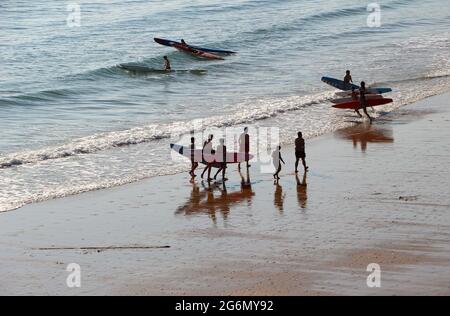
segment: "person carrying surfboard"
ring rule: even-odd
[[[214,180],[216,180],[219,173],[222,172],[222,179],[224,182],[228,180],[225,176],[227,167],[227,158],[226,160],[227,154],[227,148],[224,143],[224,139],[219,139],[220,144],[216,149],[216,154],[215,152],[216,160],[219,164],[220,162],[221,166],[217,172],[214,177]]]
[[[282,168],[281,163],[285,164],[285,163],[281,155],[281,146],[278,146],[276,150],[272,153],[272,158],[273,164],[275,168],[276,172],[273,176],[276,181],[280,180],[279,173],[281,172]]]
[[[212,161],[208,161],[212,159],[211,158],[205,159],[205,155],[209,155],[210,156],[214,154],[216,152],[214,152],[212,143],[214,135],[213,137],[212,133],[204,143],[203,150],[203,160],[206,161],[207,165],[203,172],[202,172],[201,176],[202,180],[204,178],[204,174],[208,171],[208,181],[210,181],[212,180],[210,176],[211,176]]]
[[[195,171],[199,165],[200,164],[196,161],[195,152],[196,148],[195,143],[195,138],[193,137],[191,137],[191,143],[190,147],[191,151],[191,169],[189,173],[193,179],[194,178],[196,177],[195,172]]]
[[[367,109],[367,102],[366,95],[367,93],[366,84],[363,80],[361,83],[361,86],[359,90],[360,94],[359,99],[360,97],[360,108],[363,109],[364,112],[369,119],[371,124],[373,120],[373,118],[368,114]]]
[[[305,173],[307,172],[309,168],[306,164],[305,142],[305,141],[302,135],[302,132],[298,132],[298,137],[295,141],[295,150],[296,160],[295,167],[295,171],[296,175],[298,173],[298,169],[299,161],[301,158]]]
[[[241,134],[239,140],[240,153],[245,153],[245,158],[247,169],[252,166],[250,165],[249,164],[250,142],[250,137],[248,133],[248,127],[245,127],[244,129],[244,133]],[[241,163],[239,163],[238,166],[238,170],[241,170]]]
[[[171,71],[171,66],[170,62],[168,58],[168,56],[164,56],[163,59],[164,57],[164,70],[167,71]]]
[[[357,94],[356,89],[354,86],[352,89],[352,100],[354,101],[358,101],[359,99],[358,92]],[[362,116],[360,112],[359,113],[359,109],[355,109],[355,111],[361,119]]]

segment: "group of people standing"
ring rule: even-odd
[[[206,168],[202,172],[201,176],[202,180],[207,172],[207,181],[216,180],[218,175],[222,172],[222,177],[223,181],[227,181],[226,175],[227,163],[232,162],[227,160],[227,149],[224,138],[219,140],[219,144],[214,150],[212,141],[214,137],[211,133],[203,144],[201,161],[206,164]],[[238,162],[238,170],[241,171],[241,164],[245,162],[247,170],[252,166],[249,164],[250,158],[250,137],[248,127],[244,127],[244,131],[239,138],[239,153],[244,155],[244,162]],[[306,160],[305,141],[301,132],[298,132],[298,137],[295,141],[295,153],[296,157],[295,168],[295,173],[298,174],[298,167],[301,159],[306,174],[309,168],[306,164]],[[280,179],[279,175],[282,169],[282,164],[285,164],[281,152],[281,146],[279,146],[272,152],[272,161],[276,171],[273,176],[276,181]],[[192,178],[196,177],[195,171],[199,166],[199,162],[195,154],[196,152],[196,141],[194,137],[191,137],[191,142],[190,146],[191,154],[191,169],[189,173]],[[211,171],[213,167],[219,168],[213,178],[211,178]],[[214,155],[215,159],[205,159],[207,156],[210,157]]]

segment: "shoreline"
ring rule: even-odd
[[[188,168],[182,171],[183,167],[179,165],[173,166],[178,170],[158,175],[159,174],[149,175],[142,177],[137,175],[132,178],[118,179],[109,180],[106,182],[98,184],[98,183],[91,187],[89,184],[87,187],[77,189],[75,188],[67,192],[62,190],[58,193],[52,192],[42,192],[39,194],[39,198],[34,197],[32,202],[28,201],[15,202],[8,207],[11,209],[4,210],[0,210],[0,214],[17,211],[29,205],[37,204],[59,199],[64,199],[73,196],[83,195],[87,193],[118,188],[132,184],[147,181],[151,179],[168,176],[179,175],[187,172]],[[379,111],[382,116],[394,114],[404,108],[417,103],[422,103],[431,98],[437,98],[443,95],[450,94],[450,90],[445,92],[440,90],[440,94],[432,94],[423,98],[418,101],[413,101],[406,103],[402,103],[389,112]],[[328,131],[322,134],[305,137],[308,142],[314,142],[328,136],[332,135],[341,130],[347,129],[347,127],[341,127],[332,131]],[[343,116],[338,119],[347,120],[346,123],[352,125],[356,123],[360,123],[359,119],[355,120],[348,120],[349,116]],[[269,122],[275,126],[277,121],[277,117],[268,119]],[[286,130],[283,134],[287,134]],[[167,155],[169,158],[170,154]],[[338,110],[337,112],[342,112]],[[77,192],[72,192],[74,190]],[[326,92],[330,93],[331,91]]]
[[[28,205],[18,210],[4,213],[0,231],[5,252],[1,254],[2,262],[11,263],[0,271],[4,282],[0,287],[0,294],[46,294],[69,295],[77,294],[208,295],[399,295],[403,294],[450,295],[450,272],[448,266],[448,238],[450,198],[443,188],[448,187],[449,177],[434,169],[444,166],[449,144],[442,136],[450,118],[446,104],[449,94],[444,94],[409,105],[376,120],[372,126],[361,124],[307,141],[307,160],[311,170],[304,186],[302,176],[297,180],[293,173],[293,147],[282,149],[288,165],[283,171],[279,187],[274,185],[270,175],[260,175],[255,162],[251,169],[251,186],[241,185],[241,180],[234,167],[229,168],[229,181],[226,192],[218,185],[189,184],[186,174],[156,177],[121,186]],[[78,262],[86,274],[81,290],[65,288],[66,264]],[[370,289],[366,287],[367,264],[377,261],[388,276],[381,289]],[[425,156],[428,166],[423,170],[421,156]]]

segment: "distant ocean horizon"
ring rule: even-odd
[[[450,91],[450,13],[447,0],[380,0],[380,27],[369,27],[367,23],[369,1],[279,0],[220,1],[216,0],[175,1],[74,1],[75,7],[67,7],[66,1],[3,1],[0,5],[0,42],[2,62],[0,73],[0,212],[12,210],[30,203],[128,183],[150,177],[184,171],[185,164],[168,160],[170,156],[169,144],[174,134],[188,134],[200,121],[204,128],[275,126],[281,128],[281,143],[289,143],[297,130],[302,130],[308,139],[349,126],[346,113],[332,109],[329,102],[335,91],[320,81],[321,76],[343,78],[346,69],[351,69],[356,83],[363,80],[373,85],[392,87],[394,103],[378,109],[378,116],[430,96]],[[186,41],[195,45],[237,51],[236,55],[226,57],[223,61],[202,60],[154,43],[154,37]],[[165,54],[170,58],[173,69],[183,71],[166,74],[158,72],[127,72],[119,64],[130,64],[151,69],[162,69]],[[70,26],[71,16],[79,7],[81,20]]]

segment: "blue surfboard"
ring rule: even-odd
[[[195,46],[187,45],[191,48],[201,51],[209,53],[232,55],[230,54],[236,54],[236,52],[225,50],[214,49],[199,47],[200,46]],[[154,38],[154,41],[161,45],[166,46],[172,47],[175,45],[181,45],[181,43],[179,42],[163,39],[158,38]]]
[[[343,91],[350,91],[354,88],[356,89],[360,89],[360,86],[353,84],[346,84],[344,81],[333,78],[327,77],[322,77],[322,81],[327,84],[336,88]],[[367,89],[368,94],[369,93],[378,94],[382,94],[392,92],[392,88],[376,88],[378,87],[373,88],[371,87]]]

